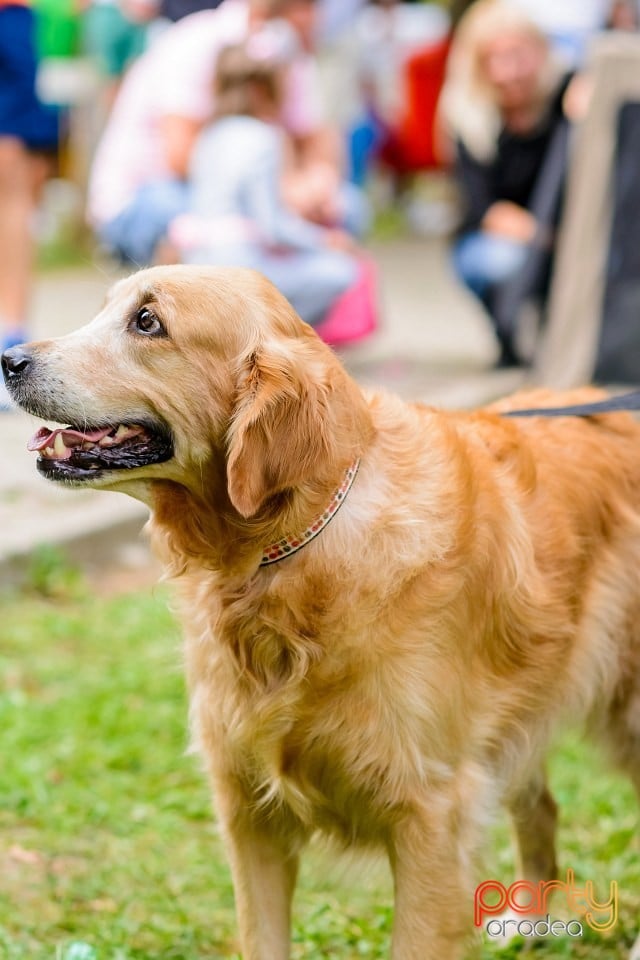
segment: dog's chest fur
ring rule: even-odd
[[[437,666],[431,696],[426,682],[422,696],[412,712],[403,696],[404,671],[412,668],[401,658],[372,656],[371,643],[346,624],[318,617],[318,604],[323,605],[322,591],[317,584],[307,594],[314,599],[291,608],[265,594],[253,604],[221,604],[219,595],[208,592],[209,617],[192,620],[185,647],[191,699],[194,738],[206,757],[235,772],[250,803],[270,809],[285,809],[302,829],[319,827],[347,842],[378,842],[393,820],[402,814],[414,788],[428,780],[441,785],[451,776],[448,751],[452,747],[440,738],[439,749],[425,756],[424,743],[427,728],[438,723]],[[354,643],[362,642],[362,653],[354,658]],[[378,634],[384,634],[386,623],[377,623]],[[209,591],[205,577],[200,590]],[[196,603],[189,603],[191,610],[202,608]]]

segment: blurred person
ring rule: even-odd
[[[83,54],[91,59],[106,82],[105,97],[107,110],[111,107],[125,71],[143,52],[146,46],[148,25],[157,13],[157,1],[151,0],[147,3],[125,4],[117,0],[89,0],[84,7],[82,17],[81,43]]]
[[[124,3],[119,0],[84,0],[81,27],[81,52],[92,61],[104,85],[101,98],[105,115],[111,110],[126,71],[142,54],[148,45],[150,27],[157,12],[157,0],[143,1],[135,6]]]
[[[498,310],[501,292],[523,269],[533,249],[544,253],[531,295],[544,297],[555,226],[559,215],[561,188],[565,167],[565,145],[568,105],[577,98],[571,87],[571,77],[558,62],[544,33],[527,15],[506,0],[478,0],[461,20],[454,39],[441,105],[442,114],[455,143],[455,170],[462,199],[463,219],[453,254],[454,267],[461,280],[482,302],[494,322],[501,349],[500,363],[506,365],[518,362],[512,336]],[[539,181],[554,144],[561,147],[553,151],[554,168],[549,183]],[[544,222],[537,218],[536,203],[545,208]]]
[[[37,62],[33,10],[25,3],[0,0],[0,352],[27,339],[26,327],[34,248],[32,229],[39,191],[48,173],[50,154],[56,150],[58,140],[58,116],[56,111],[43,105],[39,100],[36,91]],[[0,409],[8,405],[3,385],[0,389]]]
[[[633,7],[636,0],[624,0],[619,4],[614,0],[552,0],[507,0],[528,15],[545,33],[568,69],[580,66],[584,63],[590,39],[600,30],[611,25],[612,11],[616,6]],[[476,0],[450,0],[450,6],[454,28]],[[621,29],[630,29],[622,25]]]
[[[344,218],[341,202],[356,220],[359,215],[357,199],[339,197],[339,147],[337,138],[324,121],[312,51],[315,35],[315,0],[226,0],[219,8],[195,13],[171,26],[130,70],[121,89],[95,155],[88,191],[88,217],[104,244],[120,257],[140,265],[151,262],[157,245],[165,233],[168,223],[188,207],[186,178],[191,152],[197,135],[214,110],[213,81],[218,53],[225,46],[240,43],[271,20],[283,18],[295,33],[297,47],[283,101],[283,122],[295,143],[299,176],[291,178],[291,192],[300,199],[305,212]],[[307,174],[307,192],[301,187]],[[335,201],[335,209],[325,209]]]
[[[288,154],[286,136],[279,125],[285,69],[276,37],[256,36],[245,45],[230,46],[219,53],[215,83],[216,119],[203,130],[195,146],[190,169],[192,213],[176,219],[169,231],[185,262],[245,266],[259,270],[275,283],[307,323],[320,324],[335,301],[356,282],[358,271],[350,238],[340,231],[309,223],[288,207],[281,193]]]
[[[640,6],[636,0],[613,0],[608,16],[607,25],[609,29],[628,31],[637,31],[640,27]]]
[[[187,208],[186,177],[191,149],[200,129],[212,111],[211,89],[217,54],[225,45],[241,41],[252,25],[252,13],[247,3],[228,0],[219,9],[202,11],[186,17],[167,29],[131,68],[119,92],[96,151],[88,185],[88,219],[105,245],[124,260],[141,266],[152,261],[157,243],[164,237],[168,223]]]
[[[284,4],[275,0],[263,0],[263,13],[270,7],[272,15],[284,17],[294,29],[300,45],[300,53],[291,63],[283,112],[284,123],[291,135],[294,161],[286,173],[284,188],[286,198],[303,217],[325,225],[340,226],[357,236],[362,236],[369,225],[369,210],[364,195],[359,188],[344,179],[346,161],[341,133],[336,126],[328,122],[322,101],[321,83],[316,56],[316,47],[319,37],[322,0],[284,0]]]

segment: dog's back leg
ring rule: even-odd
[[[640,740],[638,746],[638,756],[636,769],[633,778],[639,802],[640,802]],[[631,952],[629,960],[640,960],[640,936],[639,934]]]
[[[556,879],[557,873],[556,848],[555,843],[557,820],[557,807],[548,787],[544,767],[532,771],[528,778],[508,800],[507,804],[511,817],[515,836],[517,856],[516,875],[518,880],[525,880],[535,884]],[[507,932],[509,922],[527,920],[534,923],[542,918],[537,914],[525,914],[508,909],[497,918]],[[503,947],[516,935],[514,930],[510,930],[497,940]]]
[[[607,755],[612,758],[619,769],[628,775],[634,786],[640,803],[640,632],[635,645],[636,654],[632,654],[631,661],[618,688],[608,716],[608,723],[604,733]],[[640,960],[640,935],[630,953],[630,960]]]
[[[635,768],[631,773],[632,780],[634,783],[639,802],[640,804],[640,737],[638,737],[637,750]],[[629,960],[640,960],[640,935],[638,935],[635,945],[632,948]],[[640,699],[639,697],[638,706],[638,716],[637,718],[640,725]]]
[[[557,867],[555,841],[557,822],[557,807],[548,787],[544,770],[540,767],[508,802],[516,839],[518,857],[517,878],[535,882],[553,880],[557,875]]]
[[[597,739],[604,740],[605,753],[618,769],[630,778],[640,803],[640,599],[635,595],[627,617],[629,627],[627,644],[621,646],[620,669],[619,679],[606,715],[595,718],[594,729]],[[640,960],[640,935],[630,953],[630,960]],[[637,564],[632,569],[637,570]]]

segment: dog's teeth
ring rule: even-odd
[[[67,450],[62,434],[58,433],[55,438],[54,445],[54,451],[55,455],[59,458],[64,458],[67,454]]]
[[[50,458],[55,458],[55,451],[53,447],[48,446],[44,448],[43,453],[45,457]]]
[[[115,439],[118,440],[122,439],[125,435],[129,433],[130,428],[122,424],[117,427],[118,428],[115,434]]]

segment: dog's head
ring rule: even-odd
[[[154,480],[171,480],[187,487],[200,487],[213,467],[224,476],[226,491],[233,507],[244,517],[255,515],[272,496],[309,480],[332,476],[360,453],[371,432],[368,412],[360,392],[336,358],[266,279],[249,270],[170,266],[142,271],[114,285],[103,309],[89,325],[67,336],[11,348],[2,357],[2,368],[10,394],[18,406],[40,418],[62,424],[63,428],[42,427],[29,444],[39,454],[38,470],[49,479],[74,485],[122,489],[146,500],[145,491]]]

